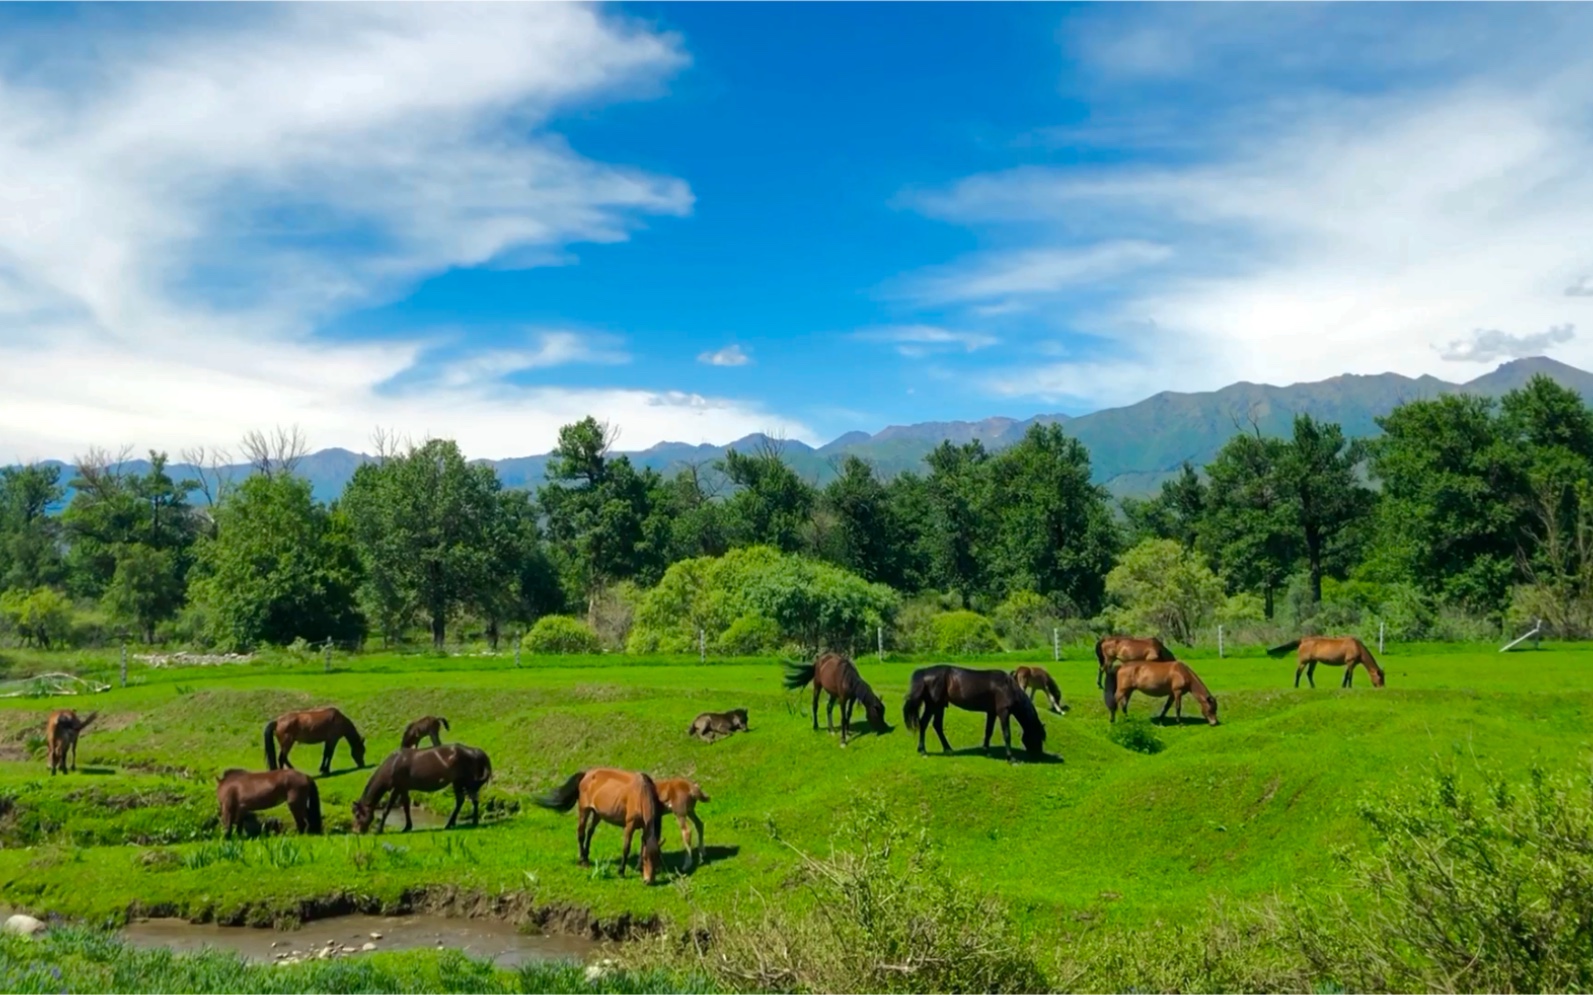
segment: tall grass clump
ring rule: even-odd
[[[1126,749],[1146,754],[1154,754],[1160,752],[1165,748],[1165,744],[1149,720],[1137,717],[1132,718],[1122,717],[1119,721],[1110,724],[1108,734],[1109,740]]]
[[[948,872],[927,830],[906,830],[877,801],[852,812],[838,827],[829,856],[816,857],[792,848],[800,863],[795,893],[770,901],[759,894],[726,916],[698,917],[685,945],[664,938],[646,949],[642,960],[658,956],[675,973],[702,973],[722,988],[739,991],[822,992],[1027,992],[1051,990],[1024,937],[1000,903],[984,894],[979,883],[955,880]]]

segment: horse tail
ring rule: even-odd
[[[1114,707],[1118,681],[1118,667],[1106,671],[1103,684],[1103,702],[1109,711]]]
[[[81,732],[94,722],[98,715],[98,711],[93,711],[86,716],[75,723],[75,732]]]
[[[710,798],[702,790],[700,786],[695,782],[691,782],[690,789],[691,797],[698,801],[705,802],[709,802]]]
[[[1300,646],[1301,640],[1296,638],[1296,640],[1268,649],[1266,652],[1269,657],[1277,658],[1283,656],[1289,652],[1296,649]]]
[[[318,787],[313,779],[305,776],[307,804],[306,818],[309,832],[313,834],[321,834],[323,830],[322,815]]]
[[[581,770],[570,776],[563,785],[544,796],[535,800],[535,804],[541,807],[560,812],[567,812],[574,808],[578,800],[580,785],[587,771]]]
[[[927,693],[926,683],[920,676],[915,675],[904,702],[903,715],[905,725],[911,731],[916,731],[919,727],[921,711],[926,703]]]
[[[277,719],[272,719],[264,726],[264,746],[267,770],[275,770],[278,766],[276,746]]]
[[[788,690],[799,690],[815,678],[816,664],[808,663],[801,664],[787,664],[783,685]]]
[[[445,731],[451,731],[451,726],[446,718],[439,716],[438,721]]]

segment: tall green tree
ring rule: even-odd
[[[174,479],[167,471],[167,454],[150,451],[148,469],[140,475],[128,471],[125,458],[94,451],[77,462],[77,474],[71,482],[74,495],[62,518],[71,546],[68,556],[68,584],[78,596],[98,598],[106,592],[126,555],[123,548],[136,544],[166,555],[161,560],[172,573],[162,587],[184,589],[194,545],[203,528],[188,499],[199,483],[186,479]],[[138,553],[134,571],[147,570],[155,561]]]
[[[309,482],[293,476],[255,474],[231,491],[214,512],[215,536],[200,545],[191,597],[204,611],[215,637],[223,645],[244,650],[262,644],[287,645],[299,638],[316,643],[328,638],[345,645],[359,643],[366,623],[356,604],[362,569],[347,519],[314,500]]]
[[[1273,616],[1277,594],[1300,556],[1298,517],[1291,491],[1280,472],[1288,454],[1284,441],[1263,436],[1258,432],[1236,434],[1206,467],[1209,482],[1207,509],[1202,521],[1198,542],[1207,557],[1235,589],[1261,594],[1267,619]]]
[[[731,448],[717,466],[736,489],[726,502],[724,511],[727,530],[732,546],[771,545],[785,552],[798,552],[804,545],[804,538],[816,500],[815,491],[783,459],[777,446],[771,443],[748,455]]]
[[[498,493],[500,508],[494,523],[492,581],[481,587],[474,607],[486,623],[486,633],[490,645],[495,649],[506,625],[528,626],[543,616],[561,612],[566,604],[556,568],[547,554],[538,526],[536,506],[530,494],[521,490],[503,490]]]
[[[1177,540],[1186,550],[1195,550],[1198,541],[1200,525],[1208,505],[1208,487],[1190,461],[1184,460],[1176,477],[1163,481],[1157,494],[1149,499],[1125,498],[1121,503],[1131,540],[1137,543],[1152,538]]]
[[[1349,527],[1369,513],[1373,506],[1372,494],[1356,477],[1355,468],[1363,457],[1363,447],[1346,439],[1338,423],[1320,423],[1307,414],[1295,415],[1292,438],[1283,446],[1277,466],[1282,488],[1290,497],[1308,572],[1312,603],[1321,602],[1324,564]]]
[[[816,551],[821,557],[839,565],[869,581],[900,588],[906,583],[906,552],[909,540],[886,485],[879,480],[871,464],[854,455],[847,455],[843,461],[838,475],[822,491],[820,505],[834,520],[825,548]]]
[[[984,589],[992,529],[987,514],[990,498],[989,454],[979,440],[975,439],[960,446],[945,440],[925,457],[929,472],[926,483],[929,511],[925,541],[933,581],[938,587],[958,592],[964,608],[969,607],[971,597]]]
[[[60,583],[64,570],[60,521],[49,511],[64,495],[58,466],[31,463],[25,466],[0,468],[0,590],[15,588],[29,590]]]
[[[1120,539],[1105,490],[1092,482],[1089,454],[1084,445],[1054,424],[1032,425],[1022,440],[989,460],[991,502],[986,513],[995,529],[989,573],[997,583],[997,596],[1025,590],[1063,599],[1083,615],[1095,614],[1103,604],[1105,578],[1119,547]]]
[[[444,645],[450,615],[461,607],[477,604],[485,586],[501,580],[494,574],[500,482],[490,465],[467,463],[453,440],[433,439],[398,455],[358,467],[340,504],[349,517],[366,576],[364,590],[368,613],[392,640],[415,617],[426,620],[434,647]]]

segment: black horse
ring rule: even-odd
[[[948,705],[955,705],[965,710],[987,713],[984,748],[988,752],[997,717],[1000,721],[1008,762],[1015,762],[1012,751],[1009,718],[1015,716],[1022,730],[1022,742],[1032,759],[1044,757],[1045,727],[1034,705],[1010,674],[1002,670],[975,670],[948,665],[921,668],[914,672],[904,707],[904,718],[908,728],[918,730],[918,753],[925,754],[925,731],[931,720],[945,752],[952,751],[943,731],[943,716]]]

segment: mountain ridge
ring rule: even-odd
[[[923,458],[943,440],[959,444],[977,439],[993,450],[1018,442],[1033,424],[1060,424],[1090,449],[1095,480],[1118,497],[1151,493],[1187,459],[1198,466],[1208,461],[1235,431],[1252,425],[1266,435],[1286,435],[1297,412],[1340,423],[1351,438],[1378,435],[1375,419],[1407,401],[1456,392],[1498,397],[1542,373],[1593,403],[1593,374],[1540,355],[1509,361],[1469,381],[1454,383],[1429,375],[1412,378],[1397,374],[1341,374],[1319,381],[1303,381],[1283,386],[1242,381],[1208,392],[1162,391],[1135,403],[1076,416],[1046,412],[1022,419],[998,415],[975,421],[937,421],[887,426],[872,434],[854,429],[819,447],[754,433],[723,445],[662,442],[643,450],[623,452],[633,463],[669,474],[689,464],[708,465],[733,447],[740,451],[775,445],[798,473],[817,484],[832,478],[841,457],[855,455],[868,459],[886,476],[923,468]],[[322,500],[334,499],[367,455],[335,446],[306,455],[297,468]],[[506,487],[535,487],[544,482],[549,453],[496,460],[472,460],[494,466]],[[173,463],[173,476],[194,475],[194,468]],[[138,473],[149,465],[140,459],[125,466]],[[247,467],[228,467],[236,475]]]

